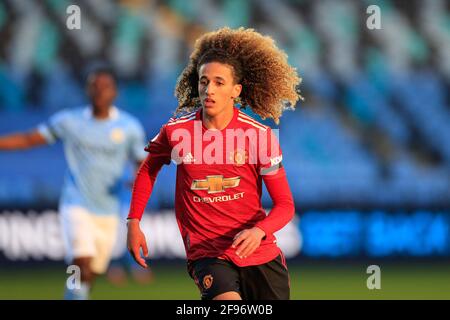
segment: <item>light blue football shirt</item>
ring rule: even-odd
[[[102,215],[111,214],[119,214],[119,195],[125,185],[123,179],[125,167],[129,161],[141,161],[146,157],[145,146],[145,134],[141,124],[135,117],[115,107],[111,107],[109,117],[105,119],[96,119],[92,114],[90,106],[73,109],[63,110],[55,114],[45,123],[39,125],[38,129],[50,145],[60,139],[63,143],[65,155],[68,166],[59,206],[68,205],[82,206],[94,214]]]

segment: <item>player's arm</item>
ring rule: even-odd
[[[145,236],[141,230],[139,224],[144,212],[147,203],[150,197],[157,175],[164,164],[170,164],[171,149],[166,136],[164,125],[160,132],[147,146],[145,150],[149,152],[146,158],[139,167],[133,187],[129,214],[128,217],[127,247],[133,257],[138,264],[145,268],[148,266],[140,254],[141,247],[145,257],[148,255],[148,250]]]
[[[236,254],[242,258],[249,256],[260,246],[261,240],[265,237],[274,233],[283,227],[293,218],[295,210],[292,194],[287,180],[285,171],[282,165],[282,153],[277,139],[271,130],[267,130],[264,136],[259,136],[267,138],[266,142],[261,146],[263,147],[262,154],[271,156],[267,159],[261,159],[258,168],[259,173],[262,177],[273,203],[273,208],[265,218],[257,223],[253,228],[244,230],[240,232],[235,236],[232,247],[236,248]]]
[[[144,257],[148,256],[148,250],[145,236],[140,228],[140,221],[143,215],[147,203],[150,197],[157,175],[163,164],[158,158],[154,158],[149,154],[146,160],[144,160],[139,168],[133,187],[130,208],[127,225],[128,229],[127,236],[127,247],[133,257],[138,264],[145,268],[147,267],[145,260],[141,257],[140,252],[141,247]]]
[[[263,176],[263,179],[273,203],[273,208],[266,217],[266,218],[258,222],[253,228],[244,230],[238,233],[235,237],[232,247],[236,249],[236,254],[242,258],[245,258],[252,254],[260,245],[262,239],[266,236],[274,233],[282,228],[293,218],[295,211],[294,203],[291,191],[283,168],[280,168],[275,176]]]
[[[26,149],[47,144],[52,144],[60,139],[63,140],[66,135],[66,122],[71,120],[71,114],[65,110],[62,110],[54,115],[47,121],[37,126],[37,128],[28,132],[18,133],[2,136],[0,138],[0,150],[15,150]]]
[[[0,137],[0,150],[15,150],[26,149],[42,145],[47,144],[47,141],[43,135],[37,130],[33,130],[33,131],[21,133],[17,133],[3,136]]]
[[[292,194],[288,182],[285,170],[282,161],[283,156],[279,142],[273,130],[270,129],[266,131],[266,136],[261,136],[267,138],[266,143],[262,144],[263,149],[262,152],[263,155],[271,155],[268,159],[261,158],[261,162],[259,168],[259,173],[262,178],[271,198],[273,202],[273,208],[265,218],[254,226],[264,231],[266,236],[271,235],[285,226],[293,217],[295,212],[295,208]]]
[[[136,124],[131,132],[130,139],[130,158],[134,164],[134,179],[135,179],[142,164],[145,160],[147,156],[147,153],[143,147],[146,145],[145,131],[141,123],[136,120]]]
[[[266,217],[266,218],[257,223],[255,227],[259,228],[264,231],[265,235],[272,234],[281,229],[291,221],[295,213],[295,207],[293,198],[284,169],[282,167],[275,176],[263,176],[263,180],[273,202],[273,208]]]
[[[144,257],[148,257],[148,249],[145,236],[140,228],[139,219],[133,218],[128,220],[127,225],[127,247],[134,260],[141,266],[144,268],[148,267],[144,258],[141,257],[140,252],[141,247]]]
[[[133,186],[133,185],[139,171],[139,169],[142,164],[145,160],[139,161],[141,160],[135,160],[134,162],[133,173],[134,173],[131,179],[126,184],[131,190]]]

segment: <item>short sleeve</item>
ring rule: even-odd
[[[69,113],[66,111],[60,111],[52,116],[45,122],[40,124],[37,129],[38,131],[45,139],[49,144],[56,142],[58,140],[63,140],[66,135],[67,120],[69,117]]]

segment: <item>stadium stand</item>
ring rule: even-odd
[[[203,32],[226,25],[231,27],[251,26],[262,32],[270,34],[288,54],[290,63],[297,67],[304,79],[301,90],[307,100],[298,104],[296,112],[288,111],[281,117],[280,138],[292,190],[299,207],[337,207],[346,205],[388,207],[447,207],[450,203],[450,53],[449,2],[444,0],[422,1],[307,1],[295,0],[273,1],[240,1],[236,0],[190,1],[175,0],[165,1],[79,1],[82,17],[82,30],[68,30],[65,26],[69,1],[46,1],[4,0],[0,5],[0,134],[33,127],[60,109],[85,103],[83,83],[84,70],[93,61],[102,60],[110,62],[119,76],[120,90],[117,105],[137,115],[144,124],[149,138],[154,136],[176,107],[173,91],[178,76],[186,62],[195,38]],[[18,204],[56,203],[65,166],[60,146],[23,152],[0,154],[0,205]],[[163,173],[160,179],[166,186],[158,189],[154,202],[156,207],[171,206],[174,195],[174,168]],[[365,9],[370,3],[382,7],[382,30],[368,30],[365,25],[367,16]],[[272,121],[264,121],[269,125],[276,127]],[[269,202],[266,194],[262,200]]]

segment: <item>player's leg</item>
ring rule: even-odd
[[[132,257],[128,252],[129,259],[128,257],[128,263],[130,272],[133,278],[137,283],[144,284],[148,284],[154,281],[154,274],[151,266],[150,265],[146,268],[145,269],[141,267],[137,264],[136,263]]]
[[[90,257],[78,257],[73,260],[73,264],[79,267],[80,268],[81,282],[84,282],[89,284],[91,287],[95,279],[95,273],[91,271],[90,264],[91,266],[92,257],[88,256]]]
[[[126,224],[126,218],[128,214],[129,202],[127,202],[127,206],[125,206],[121,209],[122,217],[118,224],[118,231],[112,255],[112,260],[107,272],[107,279],[112,283],[119,286],[125,284],[128,279],[128,273],[130,273],[133,279],[140,284],[147,284],[153,281],[154,277],[151,267],[149,266],[145,269],[137,264],[127,249],[126,240],[127,229]]]
[[[117,237],[119,219],[117,215],[113,214],[109,215],[101,216],[96,215],[92,215],[92,219],[94,223],[95,235],[95,248],[96,254],[92,258],[90,264],[90,269],[94,276],[105,274],[109,265],[113,254],[113,250],[117,241],[121,241]]]
[[[118,259],[111,262],[109,267],[107,271],[107,280],[114,285],[118,286],[122,286],[126,284],[128,280],[128,277],[126,268],[124,264],[123,259]]]
[[[66,262],[71,265],[75,265],[79,268],[80,276],[79,286],[70,287],[66,285],[64,299],[69,300],[85,300],[89,298],[90,289],[95,278],[95,276],[90,267],[92,259],[96,254],[95,243],[95,229],[89,213],[84,208],[76,206],[61,206],[60,211],[60,219],[66,254]]]
[[[64,300],[88,300],[89,298],[92,286],[95,279],[95,275],[91,271],[89,265],[92,257],[81,257],[73,260],[71,265],[75,265],[79,267],[80,273],[80,280],[79,285],[73,288],[69,288],[66,283],[64,295]]]
[[[290,300],[290,279],[285,259],[282,253],[270,262],[264,264],[255,266],[243,267],[240,270],[242,283],[241,288],[244,299],[249,300]]]
[[[117,233],[116,240],[112,253],[112,259],[110,262],[107,272],[107,277],[108,281],[117,286],[121,286],[127,283],[128,279],[128,270],[127,255],[129,255],[126,246],[126,235],[127,231],[126,224],[126,217],[123,213],[118,225],[118,229]],[[121,213],[125,211],[121,209]]]
[[[194,280],[200,291],[202,300],[240,300],[240,284],[239,273],[234,265],[227,261],[222,259],[212,258],[203,258],[195,261],[189,264],[188,269],[191,276]]]

